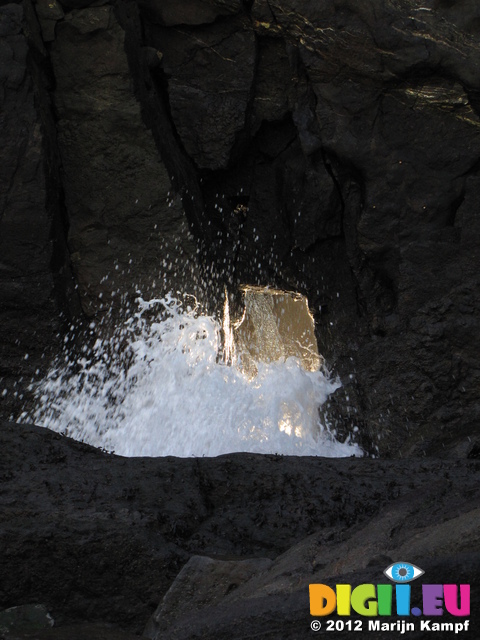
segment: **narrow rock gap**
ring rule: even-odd
[[[148,64],[135,35],[139,29],[144,33],[143,20],[140,14],[130,15],[126,4],[122,2],[119,17],[125,31],[125,49],[136,87],[137,98],[142,106],[142,115],[147,127],[151,129],[159,153],[172,179],[173,187],[181,194],[185,210],[195,235],[202,242],[210,243],[210,232],[203,216],[203,203],[196,173],[192,163],[185,150],[172,118],[168,93],[168,80],[158,63],[153,68]],[[149,79],[152,83],[152,89],[141,82]]]
[[[54,94],[56,81],[50,57],[51,43],[44,43],[45,51],[39,51],[36,43],[31,41],[27,62],[27,66],[34,80],[37,99],[37,108],[40,114],[43,128],[43,143],[45,151],[44,165],[46,188],[46,210],[50,212],[52,251],[50,266],[55,284],[55,289],[64,325],[73,321],[83,322],[83,316],[70,261],[70,250],[68,244],[68,232],[70,224],[65,198],[65,192],[62,174],[63,170],[62,161],[57,139],[58,131],[58,117],[54,103]],[[31,27],[34,32],[39,25],[33,8],[29,15],[29,20],[37,20],[36,25]]]
[[[465,183],[460,193],[450,205],[450,210],[446,218],[445,222],[445,226],[450,227],[456,226],[455,225],[457,214],[463,203],[465,199],[466,188]]]

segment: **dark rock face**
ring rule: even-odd
[[[43,45],[37,32],[30,33],[36,47],[34,56],[25,34],[26,22],[25,12],[21,5],[9,4],[0,7],[0,225],[0,372],[2,392],[8,389],[7,395],[2,397],[3,410],[7,416],[14,407],[18,410],[18,399],[22,394],[25,383],[41,365],[43,355],[48,361],[61,342],[58,335],[63,323],[61,315],[68,312],[72,286],[66,256],[61,203],[59,196],[59,175],[54,153],[56,142],[56,135],[48,105],[48,80],[42,67],[42,55]]]
[[[384,581],[382,571],[398,558],[415,563],[427,573],[429,583],[472,583],[472,627],[478,610],[479,546],[479,465],[477,461],[330,459],[235,454],[211,459],[127,459],[110,455],[40,428],[4,423],[0,427],[0,544],[0,608],[41,601],[60,629],[46,633],[42,638],[66,637],[60,627],[80,622],[113,624],[125,630],[141,631],[169,588],[161,609],[163,619],[149,625],[151,638],[167,618],[159,638],[219,638],[270,637],[310,638],[308,583],[356,583]],[[188,560],[196,556],[214,556],[215,562],[207,558]],[[105,631],[104,637],[117,637]]]
[[[58,312],[77,314],[69,278],[72,269],[84,314],[99,314],[137,290],[192,289],[192,274],[212,267],[234,292],[239,283],[272,284],[306,292],[316,318],[320,348],[345,385],[331,402],[330,415],[341,433],[359,425],[366,448],[386,455],[407,454],[474,455],[478,433],[479,336],[479,223],[476,209],[480,196],[480,11],[473,3],[430,0],[420,7],[408,0],[384,3],[343,1],[305,2],[190,0],[186,3],[123,0],[116,5],[88,6],[88,2],[39,3],[3,6],[1,16],[3,125],[2,170],[2,367],[10,377],[38,369],[38,358],[18,365],[23,354],[55,347],[53,336],[61,329]],[[200,265],[196,262],[189,226],[202,246]]]
[[[110,307],[113,297],[128,294],[145,284],[149,287],[154,280],[163,290],[167,285],[164,280],[176,269],[179,278],[169,278],[168,286],[180,288],[183,271],[179,266],[195,253],[179,198],[170,195],[171,184],[166,167],[161,161],[153,139],[142,122],[140,106],[133,95],[124,43],[125,35],[114,15],[112,7],[103,6],[71,11],[57,27],[51,57],[56,83],[54,95],[58,118],[59,146],[62,159],[66,204],[70,221],[68,240],[72,263],[84,309],[90,316],[96,311]],[[168,261],[162,268],[167,253]]]
[[[254,75],[255,55],[255,37],[246,21],[236,20],[223,23],[222,27],[212,29],[207,27],[191,29],[167,29],[148,25],[148,42],[161,52],[163,72],[169,77],[168,86],[169,100],[173,122],[187,153],[199,168],[213,170],[225,168],[228,164],[236,137],[244,128]]]

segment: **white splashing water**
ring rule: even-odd
[[[123,456],[211,456],[240,451],[247,452],[340,457],[363,454],[355,443],[339,443],[320,422],[318,408],[340,384],[321,371],[306,372],[296,358],[270,363],[258,363],[258,374],[252,380],[237,366],[227,366],[218,355],[221,344],[221,324],[213,317],[199,314],[195,309],[185,308],[171,295],[162,299],[138,300],[139,309],[111,338],[97,340],[91,352],[78,359],[67,353],[65,362],[52,368],[47,377],[34,388],[37,404],[33,416],[22,415],[20,419],[30,418],[37,424]]]

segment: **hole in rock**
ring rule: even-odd
[[[32,420],[37,424],[123,456],[212,456],[234,452],[272,453],[337,457],[363,454],[356,443],[336,441],[320,417],[320,408],[340,383],[328,373],[318,352],[313,321],[306,298],[288,292],[245,286],[231,314],[226,294],[222,319],[206,314],[191,295],[181,301],[172,295],[152,300],[137,299],[137,309],[105,337],[99,335],[92,346],[85,344],[73,351],[69,346],[44,380],[34,385],[36,404],[33,414],[23,413],[19,420]]]
[[[242,316],[231,324],[231,337],[226,339],[228,353],[226,359],[237,358],[240,367],[252,377],[257,374],[258,368],[256,363],[283,361],[290,357],[296,358],[306,371],[318,371],[323,363],[317,345],[314,319],[309,309],[307,298],[297,293],[255,286],[246,285],[240,288],[243,299]],[[228,327],[224,327],[224,332],[228,335]],[[229,322],[224,316],[224,325]]]

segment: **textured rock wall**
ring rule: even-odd
[[[424,570],[429,583],[476,583],[480,575],[479,460],[411,460],[331,459],[235,454],[208,459],[148,458],[127,459],[105,453],[41,428],[0,422],[0,608],[36,602],[44,603],[60,630],[67,621],[104,622],[140,633],[165,594],[163,602],[149,626],[148,637],[186,640],[190,638],[311,638],[308,593],[308,583],[345,584],[379,583],[387,566],[403,556]],[[471,628],[477,628],[479,593],[472,588]],[[59,638],[97,638],[86,632]],[[374,638],[392,638],[392,633],[374,634]],[[188,559],[198,555],[204,556],[200,563]],[[437,636],[452,639],[452,631]],[[261,574],[249,580],[252,569]],[[412,602],[418,598],[413,585]],[[429,638],[428,631],[417,638]]]
[[[111,305],[113,297],[134,292],[137,287],[150,286],[155,280],[160,290],[165,290],[164,278],[178,269],[180,277],[170,281],[169,286],[180,286],[184,256],[195,253],[180,200],[171,193],[171,182],[166,168],[159,155],[152,137],[142,120],[140,105],[135,98],[124,45],[125,33],[115,17],[111,5],[74,10],[68,13],[57,25],[51,51],[51,61],[56,82],[54,96],[66,202],[70,222],[68,241],[74,271],[85,311],[89,314]]]
[[[42,0],[34,5],[45,46],[45,67],[52,70],[51,92],[58,135],[54,145],[62,180],[68,250],[85,313],[98,313],[117,290],[128,292],[138,283],[162,283],[195,253],[186,229],[186,219],[203,247],[203,265],[212,263],[233,289],[240,282],[281,285],[307,293],[317,321],[320,349],[346,385],[331,402],[330,414],[342,432],[358,424],[368,446],[386,453],[476,455],[480,350],[478,306],[480,167],[480,7],[467,0],[356,2],[352,0],[294,1],[191,0],[181,3],[162,0],[120,1],[90,8],[83,0],[47,3]],[[33,49],[34,16],[23,29]],[[48,96],[39,83],[38,102],[46,106]],[[169,190],[183,196],[169,207]],[[15,101],[23,93],[14,86]]]
[[[55,157],[56,135],[47,92],[49,81],[44,65],[45,50],[38,34],[27,26],[27,16],[34,18],[31,5],[8,4],[0,7],[0,277],[0,391],[5,415],[16,407],[27,381],[58,348],[61,341],[58,334],[70,308],[74,310],[73,291],[65,248],[64,223],[59,180],[59,168]]]

